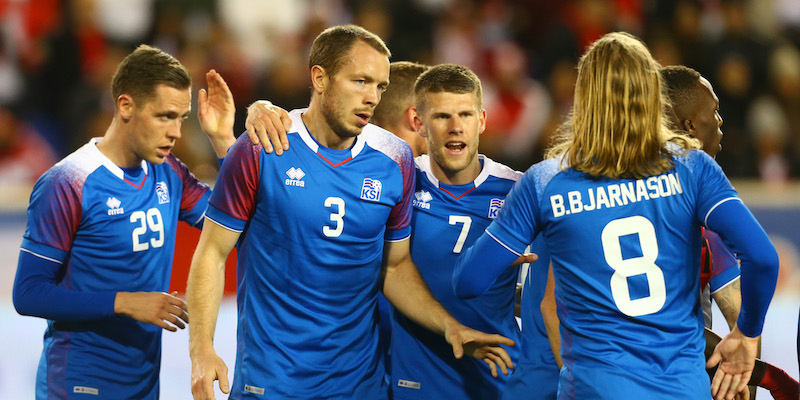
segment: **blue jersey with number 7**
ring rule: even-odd
[[[561,327],[562,357],[566,367],[561,374],[559,398],[601,398],[632,399],[651,398],[656,393],[664,393],[667,398],[709,399],[709,380],[704,371],[702,317],[697,294],[699,290],[700,228],[708,214],[720,203],[738,196],[716,163],[703,152],[691,151],[685,156],[673,156],[675,167],[666,173],[641,179],[620,179],[596,178],[561,165],[561,159],[549,159],[530,168],[511,192],[498,218],[487,230],[498,242],[519,253],[542,231],[550,251],[556,282],[556,296]]]

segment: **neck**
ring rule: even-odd
[[[480,174],[482,169],[481,164],[477,156],[470,162],[468,166],[458,171],[445,170],[432,156],[430,161],[432,173],[440,182],[451,185],[464,185],[475,181]]]
[[[142,159],[136,156],[129,148],[127,142],[127,138],[123,131],[124,127],[116,115],[111,124],[105,133],[102,140],[96,144],[99,151],[116,165],[125,168],[130,168],[140,166]]]
[[[305,113],[301,115],[302,119],[308,130],[310,135],[321,145],[331,149],[340,150],[346,149],[352,146],[356,137],[342,137],[335,132],[326,121],[321,109],[313,99],[310,107]]]

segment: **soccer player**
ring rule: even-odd
[[[710,82],[695,70],[685,66],[668,66],[661,69],[671,106],[672,126],[687,132],[701,142],[703,150],[713,158],[721,149],[720,143],[722,136],[721,127],[723,122],[719,114],[719,101]],[[734,327],[741,308],[741,287],[737,260],[717,235],[709,230],[703,230],[704,242],[703,256],[701,260],[701,288],[703,292],[701,300],[706,328],[711,329],[711,297],[716,302],[727,322],[730,329]],[[756,360],[756,370],[750,380],[749,385],[760,386],[769,390],[774,398],[792,399],[798,395],[797,382],[782,370],[761,360]],[[710,356],[718,340],[711,340],[712,346],[706,346],[706,355]],[[706,331],[707,339],[714,336],[713,332]],[[751,397],[755,394],[753,389]]]
[[[189,116],[191,103],[191,79],[187,70],[172,56],[156,48],[141,45],[120,63],[110,86],[115,103],[115,115],[103,138],[95,138],[47,171],[35,184],[28,209],[28,224],[23,239],[13,291],[13,301],[18,313],[48,319],[37,380],[36,399],[98,398],[103,399],[158,399],[161,338],[162,329],[174,331],[188,323],[185,303],[168,290],[178,220],[201,226],[209,194],[208,186],[198,181],[170,151],[181,135],[181,123]],[[233,134],[234,105],[232,96],[222,77],[213,70],[207,73],[208,91],[200,90],[198,119],[220,158],[235,141]]]
[[[389,51],[380,38],[358,26],[346,25],[325,29],[312,44],[309,61],[313,91],[309,108],[291,111],[292,125],[287,138],[294,149],[280,157],[269,155],[243,135],[232,147],[221,170],[214,195],[210,198],[206,225],[192,263],[186,299],[192,319],[189,344],[193,367],[192,390],[195,399],[213,398],[213,381],[219,379],[222,392],[231,392],[231,399],[250,398],[266,394],[276,398],[387,398],[381,355],[378,351],[377,294],[380,289],[395,308],[448,339],[455,358],[469,354],[506,373],[511,361],[500,344],[511,345],[515,342],[496,334],[485,334],[458,323],[430,294],[411,260],[409,246],[411,206],[415,181],[411,151],[405,142],[368,122],[389,80]],[[238,292],[239,318],[237,356],[233,387],[229,389],[226,365],[213,350],[213,334],[223,287],[224,260],[234,245],[238,245]]]
[[[548,159],[531,167],[512,190],[499,216],[480,239],[459,258],[452,282],[459,297],[480,296],[539,232],[545,236],[553,265],[561,326],[563,367],[560,375],[559,398],[566,398],[707,398],[709,388],[716,399],[731,399],[745,388],[754,364],[757,343],[777,279],[778,255],[762,228],[741,201],[714,160],[700,150],[697,140],[669,130],[663,113],[662,82],[658,65],[642,42],[625,33],[610,33],[593,43],[579,61],[573,113],[564,127],[565,136],[549,153]],[[701,225],[714,230],[742,259],[742,311],[732,332],[719,343],[707,364],[720,366],[711,383],[704,372],[702,316],[697,307],[698,267]]]
[[[482,107],[482,93],[480,79],[466,67],[450,64],[443,64],[432,67],[420,75],[414,87],[416,108],[415,127],[420,136],[426,139],[429,154],[416,158],[417,184],[413,201],[411,255],[422,277],[434,295],[456,319],[479,330],[496,333],[517,340],[518,330],[513,312],[515,286],[518,268],[508,268],[485,295],[469,300],[458,299],[453,292],[451,283],[454,263],[462,249],[467,248],[489,224],[502,206],[506,195],[521,174],[478,153],[479,136],[485,129],[486,114]],[[497,399],[504,386],[505,379],[492,377],[488,368],[475,359],[454,359],[451,354],[450,345],[440,336],[400,313],[395,313],[392,331],[392,399],[423,399],[450,398]],[[506,349],[512,360],[516,360],[518,351],[516,347]]]

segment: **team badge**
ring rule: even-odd
[[[382,185],[380,181],[376,179],[365,178],[362,185],[360,198],[366,200],[378,202],[380,200]]]
[[[492,219],[496,218],[500,210],[504,204],[504,200],[502,199],[494,198],[490,200],[490,202],[488,212],[488,218]]]
[[[156,192],[159,203],[160,204],[170,203],[170,199],[168,189],[166,182],[161,181],[156,183]]]

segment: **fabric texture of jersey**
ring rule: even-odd
[[[536,398],[542,400],[555,400],[557,395],[559,372],[546,331],[540,305],[545,293],[548,276],[550,257],[544,239],[540,236],[532,243],[530,252],[538,255],[538,260],[530,264],[523,286],[520,316],[523,322],[518,346],[520,353],[519,358],[515,363],[515,368],[509,378],[505,389],[502,393],[502,400],[513,400],[528,399],[535,393]]]
[[[630,399],[653,398],[653,393],[665,393],[666,398],[707,399],[710,384],[704,368],[703,322],[699,302],[700,228],[714,207],[738,196],[717,164],[706,154],[693,150],[683,156],[673,155],[675,167],[666,173],[641,179],[621,179],[595,178],[561,165],[562,159],[549,159],[530,168],[509,195],[499,217],[486,231],[500,243],[515,252],[521,252],[538,232],[544,232],[554,270],[561,336],[562,358],[566,366],[561,370],[559,399]]]
[[[54,281],[62,288],[83,292],[151,291],[168,292],[178,219],[194,225],[200,222],[205,211],[209,190],[208,186],[197,181],[184,165],[171,155],[159,166],[142,161],[142,173],[134,183],[126,178],[123,170],[115,165],[96,148],[98,139],[94,139],[49,169],[35,184],[28,210],[28,224],[20,250],[63,265]],[[104,318],[83,321],[49,320],[37,378],[37,399],[155,399],[158,395],[162,328],[125,317],[114,316],[111,303],[111,314]]]
[[[518,268],[508,268],[487,293],[475,299],[463,300],[456,297],[451,284],[454,264],[462,249],[466,249],[480,236],[502,207],[506,195],[522,174],[481,155],[482,170],[475,181],[465,185],[450,185],[439,182],[432,174],[429,155],[417,157],[417,185],[413,203],[411,251],[413,261],[435,298],[459,321],[469,327],[489,333],[498,333],[516,341],[518,337],[518,329],[513,312],[514,292]],[[504,386],[506,375],[494,378],[486,364],[470,357],[454,359],[452,348],[441,335],[432,332],[410,320],[400,313],[395,313],[392,334],[392,395],[394,399],[497,399]],[[518,357],[517,347],[505,348],[515,363]]]
[[[377,303],[384,241],[406,240],[410,234],[411,205],[415,176],[410,147],[392,134],[373,125],[367,125],[349,150],[333,150],[319,145],[308,132],[301,117],[304,110],[291,111],[292,125],[288,139],[292,149],[279,157],[264,152],[262,146],[252,144],[247,135],[242,135],[228,153],[209,204],[208,218],[228,229],[244,232],[238,243],[237,292],[238,307],[237,356],[231,399],[268,397],[273,398],[385,398],[384,367],[378,348],[378,312]]]

